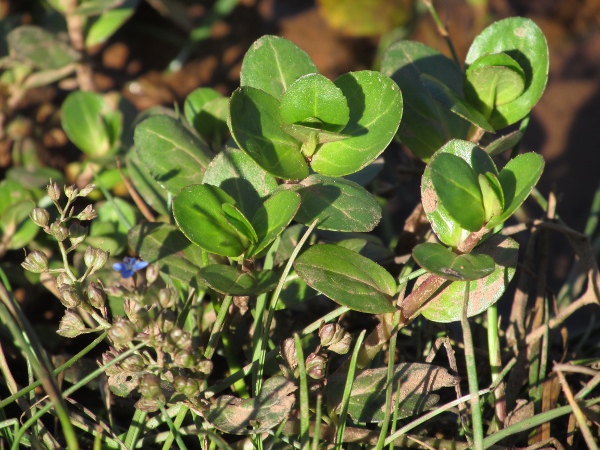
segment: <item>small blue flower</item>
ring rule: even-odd
[[[114,263],[112,268],[120,273],[122,278],[128,278],[133,276],[134,272],[143,269],[147,267],[149,263],[145,261],[139,260],[133,257],[124,257],[122,262]]]

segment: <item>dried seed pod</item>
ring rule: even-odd
[[[169,333],[174,327],[176,323],[176,318],[175,313],[171,310],[165,310],[161,312],[158,318],[158,325],[161,332],[165,333]]]
[[[30,217],[35,224],[43,228],[47,226],[49,222],[50,214],[46,209],[40,208],[34,208],[30,214]]]
[[[103,309],[106,304],[106,295],[102,286],[98,283],[94,282],[90,282],[86,288],[86,294],[89,302],[94,308],[99,309]]]
[[[335,343],[330,345],[328,348],[331,351],[340,355],[348,353],[352,342],[352,337],[350,333],[344,332],[342,339]]]
[[[281,343],[280,348],[280,353],[283,359],[286,363],[292,370],[296,369],[298,362],[296,352],[295,343],[293,338],[287,338]]]
[[[64,285],[74,285],[74,281],[66,272],[62,272],[57,276],[56,280],[56,284],[59,289]]]
[[[173,358],[174,364],[179,367],[186,368],[192,368],[196,363],[197,358],[191,350],[181,349],[183,350],[178,350],[175,354]]]
[[[72,247],[75,247],[85,240],[87,236],[88,232],[88,228],[75,223],[73,223],[69,228],[69,239],[71,243]]]
[[[127,319],[123,318],[118,318],[113,324],[111,328],[108,331],[108,336],[114,344],[122,345],[132,341],[135,335],[135,328],[133,324]]]
[[[200,387],[198,381],[192,378],[181,376],[179,376],[174,378],[173,384],[176,390],[177,391],[189,397],[193,397],[197,395]]]
[[[160,306],[164,309],[168,309],[173,307],[176,303],[178,297],[178,293],[171,286],[160,289],[158,293],[158,301]]]
[[[213,370],[213,364],[211,360],[205,359],[200,359],[202,360],[198,360],[195,367],[196,371],[203,375],[203,376],[207,376],[211,374]]]
[[[49,228],[49,234],[50,234],[55,237],[56,241],[62,242],[68,238],[69,236],[69,232],[67,228],[62,225],[60,221],[55,221],[57,222],[52,223]]]
[[[160,377],[154,374],[149,373],[145,373],[140,379],[138,388],[140,392],[140,394],[146,398],[154,399],[160,401],[159,399],[164,396],[161,386],[161,382]]]
[[[42,273],[48,271],[48,258],[44,252],[36,250],[34,250],[27,255],[21,265],[24,269],[34,273]]]
[[[108,364],[118,356],[121,352],[111,347],[110,347],[108,351],[102,354],[102,361],[101,365],[104,366]],[[122,372],[122,369],[117,365],[110,365],[105,371],[106,374],[110,376],[118,374]]]
[[[121,363],[121,367],[125,370],[131,372],[140,372],[144,370],[145,364],[144,360],[141,356],[137,354],[133,354],[125,359]]]
[[[319,331],[319,336],[321,341],[321,345],[338,354],[346,354],[349,350],[352,338],[350,334],[340,325],[336,323],[330,323],[328,324],[321,324]]]
[[[67,186],[64,186],[64,190],[66,197],[70,200],[76,197],[79,192],[75,185],[71,185]]]
[[[104,251],[100,249],[88,246],[84,254],[84,262],[87,267],[92,269],[91,272],[95,272],[105,266],[109,256],[109,252]]]
[[[306,359],[306,369],[307,375],[314,379],[318,380],[324,378],[325,374],[327,359],[324,355],[316,353],[310,353]]]
[[[97,218],[97,212],[94,210],[92,204],[88,205],[78,214],[74,217],[80,220],[92,220],[96,218]]]
[[[46,190],[48,195],[53,201],[57,201],[60,199],[61,193],[60,189],[57,183],[52,183],[52,181],[49,182],[51,183],[47,186]]]
[[[65,284],[60,287],[59,291],[61,295],[60,300],[65,307],[69,309],[73,309],[80,305],[83,299],[76,286],[70,285]]]
[[[179,349],[186,349],[190,347],[192,343],[190,334],[180,328],[176,327],[171,330],[169,334],[168,339],[173,346]]]
[[[58,329],[56,333],[64,337],[73,338],[81,334],[84,329],[85,331],[85,325],[83,321],[79,315],[73,311],[67,310],[61,320]]]
[[[93,184],[88,184],[79,192],[78,196],[81,197],[85,197],[89,195],[95,188],[95,185]]]
[[[156,264],[149,264],[146,270],[146,279],[149,285],[153,284],[158,278],[158,277],[160,273],[160,267]]]

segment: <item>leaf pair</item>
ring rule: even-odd
[[[173,201],[173,213],[178,226],[189,239],[207,251],[221,256],[253,258],[260,254],[289,224],[300,206],[300,197],[297,193],[283,190],[274,194],[265,201],[250,220],[241,212],[235,200],[222,189],[216,186],[206,184],[188,186],[181,191]]]
[[[484,225],[491,229],[507,220],[523,203],[540,178],[544,165],[543,159],[540,155],[533,153],[522,154],[513,159],[499,172],[488,154],[470,142],[457,140],[453,140],[439,150],[430,161],[423,174],[421,191],[424,208],[432,227],[442,242],[452,247],[457,247],[470,232],[477,231]]]
[[[466,139],[471,124],[488,132],[493,132],[513,124],[527,115],[541,97],[548,79],[548,48],[544,35],[532,20],[522,18],[509,18],[492,24],[476,37],[472,44],[465,61],[466,70],[463,74],[456,63],[435,50],[417,42],[399,41],[388,48],[382,62],[382,72],[391,77],[400,87],[406,98],[406,104],[409,111],[398,133],[401,140],[419,157],[427,162],[440,147],[453,138]]]
[[[332,176],[341,176],[356,172],[370,163],[387,147],[398,127],[402,114],[402,95],[393,81],[377,72],[370,71],[354,72],[343,75],[333,82],[320,75],[310,57],[292,43],[282,38],[265,36],[254,43],[244,58],[241,74],[241,87],[232,94],[230,102],[230,131],[237,144],[268,172],[277,177],[285,179],[303,179],[309,175],[309,165],[317,173]]]

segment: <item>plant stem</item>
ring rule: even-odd
[[[303,349],[302,348],[300,337],[296,334],[294,334],[294,339],[298,364],[299,380],[299,393],[300,415],[300,437],[302,450],[308,450],[310,446],[309,426],[310,420],[309,402],[307,376]]]
[[[461,324],[463,332],[463,337],[465,357],[467,370],[470,395],[471,411],[473,431],[473,448],[476,450],[484,450],[483,441],[484,433],[480,398],[478,392],[478,384],[476,362],[474,352],[474,346],[470,327],[467,316],[469,292],[469,283],[466,283],[465,295],[463,302],[463,311],[461,319]]]
[[[504,392],[505,388],[504,383],[499,382],[499,378],[502,364],[499,338],[498,321],[498,313],[497,304],[493,304],[487,311],[487,326],[488,348],[490,368],[492,384],[499,383],[493,393],[493,397],[495,409],[494,424],[500,429],[506,417],[506,405],[504,397]]]

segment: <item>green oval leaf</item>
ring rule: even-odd
[[[264,203],[257,211],[252,220],[252,225],[256,231],[257,237],[257,242],[249,248],[246,256],[249,258],[256,256],[261,252],[282,233],[292,220],[299,209],[301,201],[298,193],[291,191],[279,191],[274,194],[268,199]]]
[[[144,260],[152,264],[158,264],[162,273],[189,286],[198,287],[197,273],[202,266],[202,249],[190,241],[176,226],[168,224],[155,222],[154,223],[142,222],[130,229],[128,233],[128,239],[129,247]]]
[[[301,206],[294,220],[307,225],[318,219],[317,229],[351,232],[363,232],[370,231],[381,221],[381,209],[375,198],[365,189],[356,183],[344,179],[327,177],[320,175],[312,175],[293,187],[283,186],[282,188],[296,189],[302,199]]]
[[[430,167],[426,166],[421,183],[421,196],[424,209],[435,233],[442,243],[455,248],[469,235],[470,231],[463,228],[457,222],[448,212],[439,199],[432,183]],[[437,153],[446,153],[460,157],[478,174],[490,172],[496,175],[498,174],[495,164],[489,156],[481,149],[471,142],[459,140],[452,140],[442,147]]]
[[[423,316],[432,321],[444,323],[458,321],[462,318],[462,308],[466,287],[466,283],[470,283],[467,314],[470,318],[486,310],[500,298],[515,274],[518,257],[518,243],[508,236],[496,235],[491,237],[473,250],[470,255],[486,255],[492,258],[496,267],[490,275],[473,281],[455,281],[435,296],[427,303],[422,311]],[[417,279],[416,285],[420,284],[425,277]]]
[[[463,89],[463,76],[458,66],[451,60],[437,51],[421,43],[408,41],[398,41],[390,46],[383,56],[381,72],[393,79],[401,89],[406,107],[404,118],[398,131],[399,138],[414,154],[426,162],[441,147],[452,138],[464,138],[469,128],[469,123],[447,109],[435,102],[423,85],[421,75],[427,74],[435,77],[456,94],[460,96]]]
[[[493,259],[487,255],[481,255],[469,254],[457,255],[440,244],[434,243],[423,243],[414,247],[412,254],[416,262],[423,268],[432,273],[449,280],[458,281],[475,280],[488,275],[493,272],[495,265]]]
[[[42,70],[53,70],[60,69],[76,62],[80,56],[66,41],[57,39],[53,34],[39,27],[27,25],[29,26],[21,26],[9,32],[6,37],[8,47],[12,56],[27,63],[32,66]]]
[[[135,10],[139,3],[139,0],[122,0],[118,2],[118,7],[110,10],[100,7],[101,14],[98,18],[90,19],[89,25],[85,39],[85,46],[88,48],[103,43],[109,38],[134,14]],[[87,4],[83,4],[77,9],[79,10]]]
[[[279,37],[266,35],[254,42],[244,57],[240,74],[240,85],[259,89],[279,100],[281,99],[284,93],[295,80],[304,75],[318,72],[317,68],[309,56],[302,50],[289,40]]]
[[[517,130],[505,135],[500,137],[489,144],[485,147],[485,151],[492,157],[494,157],[512,148],[520,142],[523,136],[523,133]]]
[[[279,280],[279,274],[271,270],[244,273],[231,266],[219,264],[212,264],[204,267],[198,272],[198,277],[208,286],[216,291],[225,295],[249,296],[256,295],[274,290]]]
[[[210,88],[198,88],[190,93],[186,99],[184,105],[184,113],[187,120],[201,136],[209,142],[219,142],[228,132],[227,122],[229,111],[229,99],[223,96],[215,90]]]
[[[396,406],[399,418],[403,418],[418,414],[433,407],[439,401],[439,396],[431,392],[441,388],[454,386],[459,382],[458,378],[450,374],[446,369],[432,365],[419,363],[404,363],[393,366],[391,383],[393,387],[392,398],[398,398],[399,402]],[[353,383],[348,409],[348,413],[356,422],[365,423],[381,422],[385,419],[386,399],[387,367],[358,370]],[[329,377],[326,389],[328,408],[335,411],[340,411],[347,374],[337,372]],[[396,392],[399,385],[401,392]]]
[[[342,176],[356,172],[374,161],[388,146],[398,129],[403,111],[403,103],[402,94],[394,81],[378,72],[372,71],[361,71],[344,74],[334,81],[335,85],[340,88],[347,100],[350,111],[350,117],[347,124],[340,133],[351,137],[347,139],[322,144],[317,150],[311,161],[311,167],[315,172],[330,176]]]
[[[525,201],[540,178],[544,167],[544,161],[541,155],[534,153],[526,153],[518,156],[507,163],[498,176],[503,191],[505,204],[503,214],[493,217],[487,225],[490,229],[506,221],[521,205]]]
[[[494,174],[488,172],[484,174],[479,174],[478,178],[482,194],[485,213],[485,222],[487,222],[494,216],[502,214],[504,207],[504,196],[502,188],[498,179]]]
[[[257,237],[256,232],[248,220],[238,208],[233,205],[225,202],[222,206],[222,209],[229,223],[243,236],[251,243],[256,243],[258,238]]]
[[[465,61],[467,66],[473,63],[483,55],[490,54],[506,53],[521,67],[525,75],[525,90],[518,98],[505,104],[496,106],[489,119],[490,124],[496,129],[501,129],[518,121],[527,115],[540,98],[545,88],[548,78],[549,62],[547,42],[542,32],[536,24],[529,19],[518,17],[512,17],[494,23],[481,32],[475,39],[470,48]]]
[[[229,221],[221,206],[225,203],[235,205],[235,200],[218,187],[207,185],[192,185],[182,190],[173,200],[173,213],[178,226],[187,238],[207,251],[223,256],[238,257],[244,252],[248,244],[247,238],[238,231]]]
[[[461,158],[447,153],[435,154],[429,164],[430,176],[438,198],[451,217],[455,219],[461,227],[471,231],[478,231],[484,223],[485,214],[482,195],[477,175],[473,169]]]
[[[311,247],[299,256],[294,263],[295,270],[302,279],[311,287],[338,303],[354,310],[372,314],[376,314],[395,311],[396,309],[392,302],[396,287],[394,279],[387,271],[373,261],[345,248],[329,244],[324,244]]]
[[[466,73],[465,93],[468,99],[488,118],[491,114],[495,107],[513,101],[521,95],[525,88],[525,75],[518,63],[505,53],[485,55],[477,59],[468,69]]]
[[[140,160],[138,155],[132,147],[126,157],[127,173],[135,187],[137,191],[147,204],[160,214],[165,215],[169,215],[168,198],[168,192],[160,186],[152,177]]]
[[[279,113],[279,102],[272,96],[260,90],[250,87],[240,87],[232,94],[230,102],[230,131],[237,144],[265,170],[275,176],[285,179],[301,179],[308,176],[308,166],[300,150],[301,143],[282,130],[282,122]]]
[[[134,139],[136,150],[141,161],[154,179],[169,192],[173,195],[178,194],[184,187],[202,182],[203,175],[213,156],[205,142],[191,133],[183,124],[176,119],[165,115],[154,115],[146,119],[136,126],[134,133]]]
[[[61,107],[61,124],[69,139],[84,153],[94,157],[103,156],[115,151],[121,134],[122,120],[121,114],[117,111],[112,110],[108,103],[101,95],[92,92],[76,91],[68,95]]]
[[[308,74],[297,79],[286,91],[281,99],[280,112],[282,120],[288,124],[298,124],[334,132],[342,130],[349,120],[349,114],[348,103],[343,93],[335,84],[325,77],[319,74]]]
[[[207,168],[203,178],[203,183],[218,186],[235,199],[236,204],[246,217],[252,217],[265,199],[278,185],[276,179],[268,173],[243,151],[237,148],[227,147],[215,157]]]

